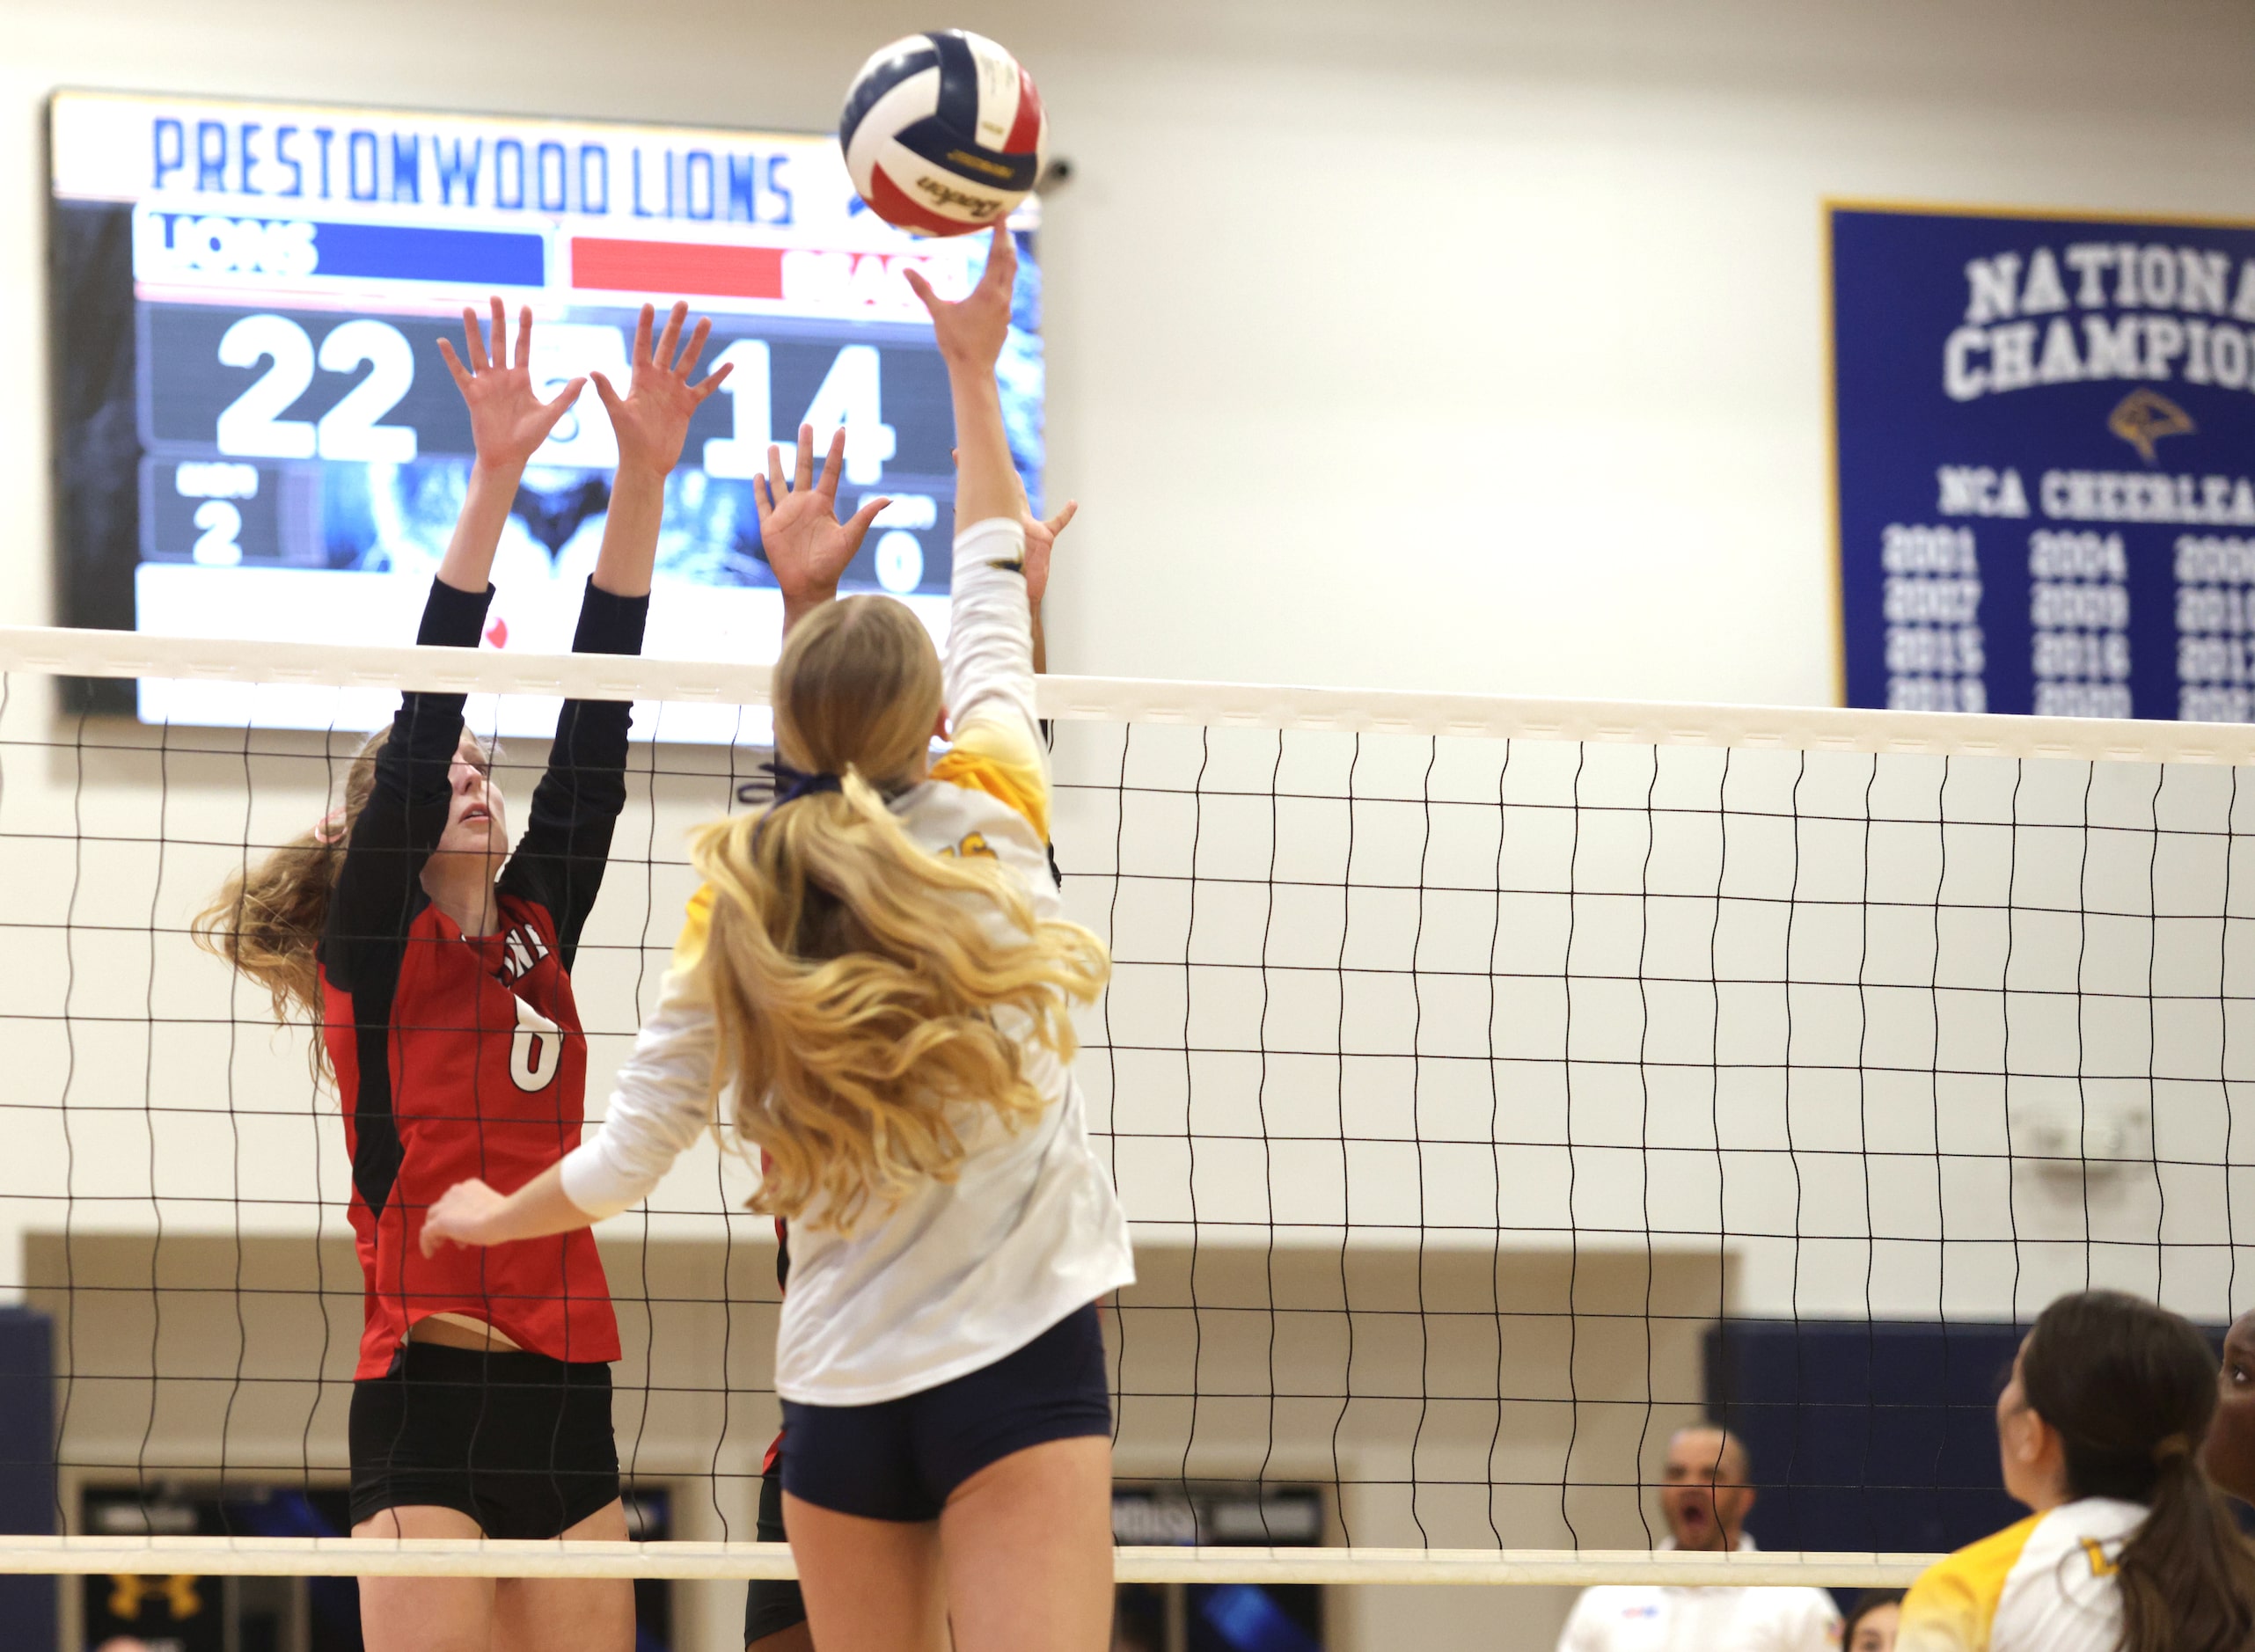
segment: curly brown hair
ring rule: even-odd
[[[369,738],[346,771],[340,811],[318,827],[299,833],[229,876],[216,896],[191,922],[191,934],[199,945],[268,991],[277,1023],[304,1021],[318,1027],[324,1014],[317,950],[353,824],[373,791],[377,757],[388,739],[388,728]],[[309,1056],[317,1079],[328,1075],[325,1041],[315,1036]]]

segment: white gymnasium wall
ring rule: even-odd
[[[1519,0],[1165,0],[1070,6],[969,0],[949,15],[1010,42],[1042,79],[1058,148],[1080,171],[1050,219],[1056,485],[1088,505],[1057,596],[1058,668],[1146,675],[1771,702],[1825,702],[1834,692],[1819,201],[1827,194],[2229,214],[2254,210],[2243,91],[2255,74],[2255,27],[2235,0],[1841,3],[1838,0],[1602,0],[1566,7]],[[824,128],[864,52],[932,18],[917,5],[488,0],[474,15],[428,0],[386,4],[7,1],[0,81],[0,349],[16,388],[0,413],[0,616],[41,620],[48,611],[40,99],[55,85],[115,86]]]

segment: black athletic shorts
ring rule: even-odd
[[[762,1639],[805,1624],[808,1617],[800,1587],[795,1579],[751,1579],[748,1584],[743,1640],[749,1648]],[[780,1466],[763,1474],[755,1530],[757,1541],[779,1544],[787,1540],[781,1506],[782,1485]]]
[[[619,1495],[618,1462],[612,1432],[611,1368],[602,1362],[568,1363],[525,1351],[489,1352],[413,1341],[404,1344],[384,1377],[355,1382],[349,1417],[350,1515],[355,1524],[394,1506],[430,1505],[458,1509],[494,1539],[551,1539],[600,1509]]]
[[[979,1470],[1021,1450],[1057,1440],[1110,1434],[1112,1423],[1100,1319],[1093,1303],[1069,1315],[1024,1347],[990,1365],[922,1393],[863,1407],[825,1407],[783,1401],[782,1485],[794,1497],[837,1512],[888,1521],[924,1522],[936,1519],[954,1490]]]

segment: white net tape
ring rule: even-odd
[[[498,1540],[194,1538],[128,1539],[81,1537],[0,1540],[0,1573],[107,1576],[119,1574],[322,1577],[333,1575],[650,1578],[721,1583],[796,1575],[788,1546],[745,1542],[572,1543]],[[1190,1583],[1588,1586],[1607,1583],[1753,1586],[1903,1587],[1936,1555],[1652,1553],[1645,1551],[1541,1551],[1122,1546],[1116,1552],[1116,1577],[1120,1583]]]

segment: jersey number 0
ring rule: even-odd
[[[511,1042],[510,1077],[519,1089],[531,1093],[545,1089],[555,1080],[565,1042],[560,1027],[536,1012],[520,998],[516,1000],[518,1023]]]

